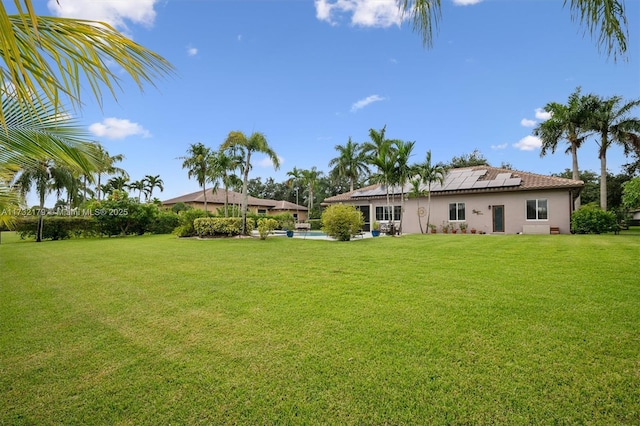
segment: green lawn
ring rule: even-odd
[[[3,233],[0,252],[0,424],[395,424],[640,424],[640,280],[638,276],[640,234],[581,236],[420,235],[359,240],[346,243],[283,238],[214,240],[178,239],[169,235],[37,243],[19,242],[12,234]]]

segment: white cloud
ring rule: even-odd
[[[89,126],[89,130],[97,137],[105,137],[109,139],[122,139],[129,136],[136,135],[140,135],[145,138],[151,136],[150,132],[140,125],[141,124],[131,122],[127,119],[121,119],[113,117],[109,117],[104,119],[101,123],[94,123]]]
[[[496,145],[491,145],[491,149],[496,150],[502,150],[507,148],[508,144],[506,143],[502,144]]]
[[[544,109],[540,108],[536,108],[535,112],[535,116],[537,119],[545,121],[551,118],[551,113],[544,111]]]
[[[351,108],[351,112],[356,112],[356,111],[365,107],[374,102],[381,101],[387,99],[378,95],[371,95],[354,103]]]
[[[240,34],[238,35],[237,36],[237,41],[240,42],[243,40],[243,36],[244,35]]]
[[[159,0],[140,0],[108,1],[100,0],[96,1],[80,0],[66,0],[58,2],[55,0],[48,0],[48,7],[52,14],[60,17],[77,18],[105,22],[113,26],[118,29],[126,32],[127,28],[125,21],[129,21],[135,24],[140,24],[149,27],[153,25],[156,15],[154,6]]]
[[[269,158],[268,156],[257,162],[258,166],[262,167],[263,168],[271,168],[273,167],[273,163],[270,157]],[[284,164],[286,162],[285,161],[282,157],[278,156],[278,158],[280,165]]]
[[[537,123],[537,121],[529,119],[523,118],[520,123],[522,126],[527,127],[532,127],[536,125]]]
[[[532,151],[541,147],[542,143],[541,139],[537,137],[529,135],[523,138],[518,142],[513,144],[514,147],[520,150],[525,151]]]
[[[396,0],[315,0],[316,16],[319,20],[327,22],[332,25],[337,25],[336,19],[344,15],[351,15],[351,24],[354,25],[368,27],[389,27],[394,25],[399,26],[404,18]]]
[[[470,5],[474,5],[479,3],[483,0],[453,0],[453,3],[456,5],[465,6]]]
[[[198,49],[193,47],[187,47],[187,52],[188,56],[196,56],[198,53]]]

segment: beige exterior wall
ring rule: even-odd
[[[494,234],[493,223],[494,206],[504,206],[504,234],[517,234],[526,230],[531,231],[536,229],[543,230],[547,227],[559,227],[560,233],[566,234],[570,232],[571,199],[569,191],[545,191],[529,191],[502,193],[460,194],[431,197],[430,223],[437,225],[440,234],[442,222],[449,223],[449,203],[465,203],[465,221],[470,228]],[[426,233],[427,217],[427,198],[409,199],[404,202],[403,233],[420,233],[420,227],[418,221],[418,208],[422,206],[425,210],[425,214],[421,219],[423,228]],[[526,213],[526,201],[535,199],[547,199],[548,220],[527,220]],[[375,207],[387,204],[385,199],[349,203],[357,205],[370,205],[371,222],[375,221]],[[396,197],[395,206],[400,204],[399,197]]]

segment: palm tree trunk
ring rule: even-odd
[[[228,186],[225,182],[225,205],[224,203],[225,218],[228,217]]]
[[[572,178],[575,180],[580,180],[578,163],[577,150],[578,149],[577,145],[572,143],[571,145],[572,165]],[[581,197],[579,193],[574,202],[574,210],[580,209],[581,204]]]
[[[43,225],[44,211],[45,195],[44,191],[40,191],[40,200],[38,220],[36,234],[36,242],[42,242],[43,236]]]
[[[206,185],[203,185],[203,192],[204,204],[204,208],[205,212],[208,211],[207,206],[206,189]]]
[[[428,197],[427,212],[427,232],[431,231],[430,230],[430,202],[431,198],[430,189],[430,185],[429,183],[427,193]]]
[[[600,171],[600,206],[602,210],[607,211],[607,179],[606,156],[606,149],[602,150],[601,148],[600,157],[600,164],[601,162]]]
[[[242,214],[242,234],[247,234],[247,228],[246,223],[247,219],[248,199],[248,176],[250,165],[251,150],[247,150],[247,155],[244,173],[243,178],[243,191]]]

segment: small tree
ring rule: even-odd
[[[341,241],[348,241],[354,236],[361,232],[364,220],[361,212],[351,205],[336,204],[328,207],[322,214],[322,230],[330,236]]]
[[[623,184],[623,190],[622,201],[625,208],[631,209],[640,208],[640,177],[637,177]]]
[[[257,221],[259,235],[261,240],[265,240],[269,234],[278,226],[278,221],[274,219],[270,218],[262,218]]]

